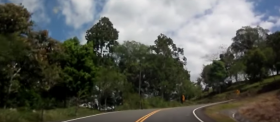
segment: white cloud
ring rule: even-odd
[[[86,33],[87,32],[82,32],[79,36],[78,38],[80,39],[80,43],[83,44],[84,44],[88,41],[85,39]]]
[[[252,25],[260,25],[266,29],[270,29],[277,25],[277,21],[268,20],[266,21],[262,21],[264,14],[260,15],[253,11],[257,4],[243,0],[164,0],[110,0],[107,1],[101,14],[101,16],[105,16],[109,17],[113,24],[119,31],[119,39],[121,42],[125,40],[135,40],[147,44],[153,44],[155,40],[160,33],[168,34],[169,31],[175,34],[170,35],[171,37],[177,45],[184,48],[188,61],[187,69],[191,71],[191,79],[195,80],[201,71],[203,64],[207,63],[207,61],[201,58],[207,54],[216,53],[220,51],[219,46],[224,45],[228,46],[231,42],[231,38],[235,35],[236,30],[243,26]],[[77,1],[72,0],[70,1],[61,1],[63,12],[66,18],[66,23],[75,28],[81,29],[80,26],[86,24],[93,24],[95,8],[96,7],[95,2],[91,0],[89,1],[85,0],[77,2]],[[85,36],[85,30],[79,34],[82,39],[82,43],[85,43],[84,34]]]
[[[42,0],[7,0],[10,2],[17,4],[22,3],[22,4],[29,12],[33,13],[32,18],[35,22],[39,22],[40,24],[45,23],[49,23],[50,21],[50,20],[46,14],[44,4]]]
[[[85,31],[84,26],[85,24],[94,23],[95,19],[95,16],[97,16],[96,7],[101,5],[101,3],[95,0],[61,0],[59,1],[60,7],[60,11],[65,18],[65,21],[67,25],[74,28],[74,31],[69,33],[71,33],[71,35],[78,32],[78,38],[80,38],[81,43],[84,44],[86,43],[85,36]],[[78,30],[83,30],[81,31],[76,31]],[[86,29],[88,29],[87,27]]]
[[[269,16],[268,19],[269,22],[272,23],[274,24],[272,25],[279,27],[280,25],[280,16]],[[280,15],[280,12],[279,13]]]
[[[102,5],[100,1],[96,0],[59,0],[59,7],[61,14],[65,17],[65,21],[68,26],[73,27],[77,35],[77,31],[83,45],[86,42],[84,38],[86,29],[84,25],[93,24],[97,21],[95,17],[99,15],[109,17],[113,24],[119,31],[119,39],[121,42],[125,40],[135,40],[147,44],[153,44],[158,35],[161,33],[167,34],[172,38],[177,45],[184,48],[188,61],[187,69],[191,71],[191,79],[195,80],[201,71],[203,64],[207,63],[207,61],[201,58],[207,54],[217,53],[220,51],[219,46],[224,45],[228,46],[231,42],[231,38],[235,35],[236,30],[247,25],[259,25],[267,29],[270,29],[277,26],[280,26],[280,16],[269,16],[267,20],[263,22],[262,17],[265,17],[265,14],[260,15],[256,12],[253,11],[255,6],[258,5],[256,1],[251,2],[244,0],[132,0],[110,0],[106,1],[102,12],[98,13],[96,10],[98,6]],[[45,9],[41,0],[8,0],[10,1],[23,4],[30,12],[35,12],[34,19],[39,21],[49,21],[44,11]],[[169,35],[170,31],[174,34]]]
[[[61,0],[59,1],[60,5],[62,14],[65,16],[66,24],[72,27],[74,27],[74,29],[78,29],[82,26],[87,23],[92,22],[94,21],[95,9],[95,1],[93,0]]]
[[[228,46],[231,42],[231,38],[235,35],[236,30],[242,27],[242,26],[259,24],[264,26],[269,29],[274,25],[270,22],[261,22],[261,15],[256,15],[253,10],[255,4],[244,0],[187,0],[189,1],[175,0],[170,1],[168,0],[135,0],[132,2],[129,0],[111,0],[106,4],[102,16],[108,16],[115,26],[120,32],[120,41],[127,40],[134,40],[142,42],[146,44],[153,44],[153,42],[160,33],[164,33],[166,34],[171,31],[175,33],[175,34],[171,36],[175,43],[185,49],[185,54],[188,59],[188,68],[191,72],[191,79],[195,80],[203,68],[201,66],[207,62],[202,57],[207,54],[215,53],[220,51],[219,46],[224,45]]]
[[[280,27],[280,15],[279,17],[280,11],[280,7],[278,6],[277,6],[274,8],[278,11],[275,11],[278,13],[275,13],[279,15],[277,16],[270,16],[272,15],[268,16],[267,22],[266,20],[266,23],[263,24],[266,24],[262,26],[266,26],[279,27]]]

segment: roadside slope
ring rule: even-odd
[[[217,122],[235,122],[233,117],[235,113],[236,112],[237,112],[242,115],[244,114],[250,116],[244,116],[242,117],[247,117],[251,119],[253,119],[256,117],[260,117],[264,118],[269,119],[269,117],[273,118],[272,116],[276,117],[274,116],[276,115],[272,114],[278,112],[273,110],[277,110],[272,108],[278,105],[275,104],[277,103],[276,96],[279,91],[280,90],[278,90],[266,93],[264,93],[254,97],[250,97],[233,101],[228,103],[207,107],[204,111],[206,115],[213,119]],[[273,115],[271,116],[267,116],[266,114],[268,114]],[[279,105],[280,101],[278,101]],[[255,109],[260,109],[258,110]],[[255,118],[258,119],[260,118]]]

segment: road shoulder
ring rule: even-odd
[[[195,113],[202,121],[200,122],[216,122],[216,121],[208,116],[205,112],[205,109],[208,107],[203,107],[205,108],[197,109],[195,112]]]
[[[228,103],[234,101],[234,99],[229,100],[220,102],[213,103],[202,106],[199,107],[194,109],[193,111],[193,115],[201,122],[208,121],[212,121],[216,122],[213,120],[217,120],[215,119],[211,116],[210,117],[208,113],[207,115],[207,110],[205,114],[205,108],[212,107],[210,106],[215,106]]]

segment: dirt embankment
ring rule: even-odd
[[[279,91],[276,95],[272,96],[270,96],[260,101],[258,101],[247,106],[245,106],[241,108],[238,110],[238,114],[240,115],[245,119],[251,122],[280,122],[280,93]]]

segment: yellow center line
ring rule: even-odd
[[[150,113],[142,117],[135,122],[142,122],[147,119],[147,118],[160,111],[162,109],[158,110],[157,110]]]

